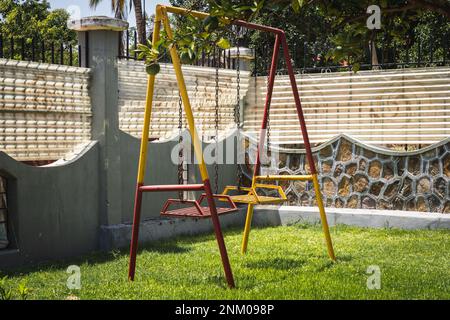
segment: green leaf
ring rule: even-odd
[[[150,50],[150,48],[143,44],[138,44],[137,46],[137,50],[144,52],[149,52]]]
[[[360,63],[354,63],[352,66],[352,70],[355,74],[356,73],[360,70],[361,66]]]
[[[253,7],[252,6],[242,5],[241,6],[237,6],[235,7],[235,11],[240,12],[238,13],[245,11],[249,11],[253,9]]]
[[[303,6],[304,4],[304,0],[292,0],[292,4],[291,4],[294,11],[294,12],[298,13]]]
[[[138,59],[140,60],[145,58],[145,53],[143,52],[139,52],[138,55]]]
[[[218,46],[222,49],[229,49],[231,46],[230,42],[226,39],[224,38],[220,38],[220,40],[216,42],[217,46]]]
[[[298,1],[299,0],[292,0],[292,7],[294,11],[294,12],[298,13],[300,11],[300,7]]]
[[[219,20],[217,17],[213,16],[209,16],[204,20],[203,21],[203,25],[205,30],[209,32],[210,31],[217,29],[217,28],[219,25]]]
[[[150,52],[150,54],[157,57],[160,53],[157,49],[151,49]]]
[[[188,51],[188,55],[190,60],[193,60],[195,54],[193,50],[191,49],[193,48],[189,48]]]
[[[199,34],[199,37],[203,38],[201,39],[206,39],[211,35],[207,32],[203,32]]]

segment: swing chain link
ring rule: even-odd
[[[241,101],[240,94],[240,52],[239,43],[237,46],[237,58],[236,62],[237,80],[237,101],[235,109],[235,122],[237,126],[237,127],[239,131],[240,125],[240,105]]]
[[[269,160],[271,157],[271,151],[270,147],[271,143],[271,132],[270,115],[270,111],[271,103],[272,102],[268,101],[268,105],[267,124],[266,128],[267,140],[267,152],[266,152],[268,159],[268,163],[265,164],[270,166],[271,161]],[[267,94],[269,90],[269,76],[268,74],[267,81]]]
[[[237,37],[237,42],[236,53],[237,55],[236,64],[237,80],[236,78],[237,84],[237,100],[234,112],[235,120],[238,132],[239,132],[240,128],[240,107],[241,103],[240,90],[240,48],[239,37]],[[238,187],[238,189],[240,189],[242,185],[243,181],[243,174],[242,170],[241,165],[240,163],[237,163]],[[240,150],[242,146],[241,146],[237,149]],[[239,139],[238,138],[238,143],[240,143]],[[238,157],[237,161],[238,159],[239,161],[239,155]],[[239,32],[236,33],[239,34]],[[246,152],[246,150],[243,151]]]
[[[178,184],[182,185],[183,183],[184,185],[184,181],[183,172],[184,174],[183,163],[184,154],[183,149],[183,139],[182,135],[183,121],[183,116],[182,101],[181,94],[179,94],[179,99],[178,104],[179,110],[179,120],[178,124],[179,134],[179,139],[178,144],[179,148],[178,157],[178,169],[177,167],[178,175]],[[183,191],[179,191],[179,198],[180,200],[184,200],[184,195]]]
[[[219,174],[218,161],[219,163],[219,120],[220,122],[219,115],[219,75],[220,55],[220,51],[218,51],[218,56],[216,60],[215,67],[216,67],[215,80],[215,141],[216,145],[215,152],[216,160],[214,164],[215,182],[215,194],[218,194]]]

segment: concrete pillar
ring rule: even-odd
[[[245,47],[239,47],[240,70],[245,71],[250,71],[251,65],[251,61],[254,60],[254,49],[252,49]],[[233,47],[229,49],[230,56],[232,59],[237,58],[237,47]]]
[[[251,61],[254,60],[254,49],[252,49],[245,47],[239,47],[239,66],[241,71],[250,71],[251,67]],[[244,103],[244,99],[241,99],[240,108],[240,123],[242,124],[244,121],[244,110],[245,106]],[[230,58],[234,59],[238,57],[238,56],[236,47],[233,47],[229,49]],[[256,77],[255,80],[256,82]]]
[[[128,23],[122,20],[102,16],[98,17],[88,17],[68,22],[69,28],[77,31],[79,40],[82,66],[91,68],[90,94],[93,114],[92,123],[92,140],[99,140],[100,150],[100,189],[100,195],[99,204],[101,225],[108,225],[121,223],[122,209],[121,197],[122,192],[119,125],[118,114],[118,79],[117,58],[119,54],[119,32],[128,29]]]

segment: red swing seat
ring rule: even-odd
[[[172,199],[168,199],[164,205],[161,211],[161,216],[185,218],[211,218],[211,213],[210,208],[206,203],[206,206],[202,204],[207,197],[205,193],[203,193],[198,200],[190,200]],[[220,207],[216,206],[217,214],[220,215],[236,212],[238,209],[235,203],[232,201],[230,196],[224,195],[213,195],[213,198],[223,201],[227,202],[229,205],[229,207]],[[170,206],[174,204],[188,205],[186,207],[169,210]]]

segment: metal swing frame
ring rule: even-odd
[[[202,181],[202,184],[170,185],[144,185],[145,169],[147,160],[149,131],[156,75],[149,75],[148,79],[146,100],[144,116],[144,123],[142,132],[135,198],[134,212],[130,252],[128,276],[129,280],[134,281],[135,275],[136,263],[142,200],[142,196],[144,192],[204,191],[204,193],[198,201],[188,201],[195,206],[182,216],[192,216],[200,217],[207,216],[211,218],[223,265],[226,280],[229,287],[233,288],[235,284],[218,216],[219,213],[229,212],[238,210],[235,205],[228,197],[221,195],[213,195],[210,180],[204,159],[200,140],[198,135],[190,102],[188,95],[179,57],[176,46],[172,45],[169,50],[173,65],[182,101],[188,124],[188,128],[192,139],[192,143],[197,161]],[[189,14],[200,19],[204,19],[210,15],[181,8],[161,5],[157,5],[152,39],[152,43],[158,42],[160,36],[161,24],[166,32],[169,39],[173,39],[173,32],[169,20],[168,13],[179,14]],[[215,203],[214,198],[219,198],[219,200],[228,199],[231,207],[225,209],[221,208],[218,210]],[[163,210],[167,212],[169,206],[175,202],[180,202],[172,199],[167,202]],[[208,207],[201,207],[199,201],[203,201],[205,198],[208,203]]]
[[[269,75],[266,97],[262,122],[259,137],[259,142],[257,148],[256,163],[254,169],[251,187],[244,188],[233,186],[227,186],[224,190],[222,194],[227,196],[231,190],[246,191],[247,194],[231,196],[232,200],[237,203],[244,203],[248,204],[246,219],[241,248],[241,253],[246,254],[253,215],[254,205],[261,204],[278,204],[288,200],[281,186],[264,184],[260,182],[269,181],[312,181],[314,188],[327,248],[328,255],[333,261],[336,260],[322,198],[316,167],[313,158],[305,121],[302,109],[299,93],[288,47],[285,32],[280,29],[258,25],[241,21],[234,21],[233,23],[244,27],[274,34],[275,40]],[[260,151],[263,150],[265,142],[265,132],[268,126],[268,120],[274,85],[279,54],[281,45],[283,48],[283,55],[285,60],[296,108],[306,152],[306,156],[310,169],[311,175],[260,175],[261,164]],[[267,196],[260,196],[256,193],[258,188],[278,189],[279,197]]]
[[[194,218],[199,219],[211,217],[211,211],[209,206],[204,206],[203,203],[206,198],[206,193],[201,194],[198,200],[186,199],[180,190],[178,199],[168,199],[164,205],[160,213],[161,216],[183,218]],[[218,161],[215,161],[214,165],[215,177],[215,189],[212,198],[220,200],[222,204],[227,203],[229,207],[216,206],[218,216],[239,211],[237,207],[228,195],[218,195],[218,183],[219,179],[218,168]],[[218,98],[219,86],[219,66],[216,59],[214,50],[214,60],[216,64],[216,84],[215,117],[215,132],[216,150],[218,150],[218,137],[219,115],[219,102]],[[179,146],[182,141],[181,135],[182,125],[182,99],[180,93],[179,104],[179,129],[180,131]],[[178,165],[178,180],[180,185],[184,184],[183,172],[182,169],[183,163],[181,160]],[[169,210],[173,205],[177,205],[178,208]],[[181,157],[183,157],[183,151],[181,151]]]
[[[232,272],[213,196],[209,177],[204,159],[200,141],[198,136],[182,70],[176,46],[174,45],[169,49],[181,95],[191,137],[195,155],[197,159],[202,181],[202,184],[175,185],[150,185],[144,186],[145,168],[147,160],[149,131],[156,75],[149,75],[148,80],[144,119],[141,141],[135,197],[134,213],[130,251],[128,278],[134,281],[135,275],[142,198],[143,192],[199,191],[203,191],[208,202],[211,217],[228,286],[232,288],[235,286]],[[290,78],[304,140],[317,197],[330,257],[334,258],[327,222],[320,195],[320,190],[312,157],[299,97],[288,49],[285,34],[283,30],[251,23],[240,20],[225,20],[229,23],[251,29],[272,33],[276,35],[275,47],[270,76],[270,90],[267,94],[266,103],[266,110],[271,99],[275,72],[274,61],[277,60],[280,44],[282,44]],[[162,23],[169,39],[173,39],[173,32],[169,22],[168,13],[184,15],[189,14],[199,19],[206,19],[209,14],[171,6],[157,5],[153,32],[152,43],[156,43],[159,39]],[[249,204],[246,222],[246,229],[250,227],[253,211],[253,204]],[[259,172],[260,161],[258,152],[255,174]],[[262,130],[266,128],[267,122],[267,111],[263,120]],[[260,139],[259,148],[264,144],[264,139]]]

